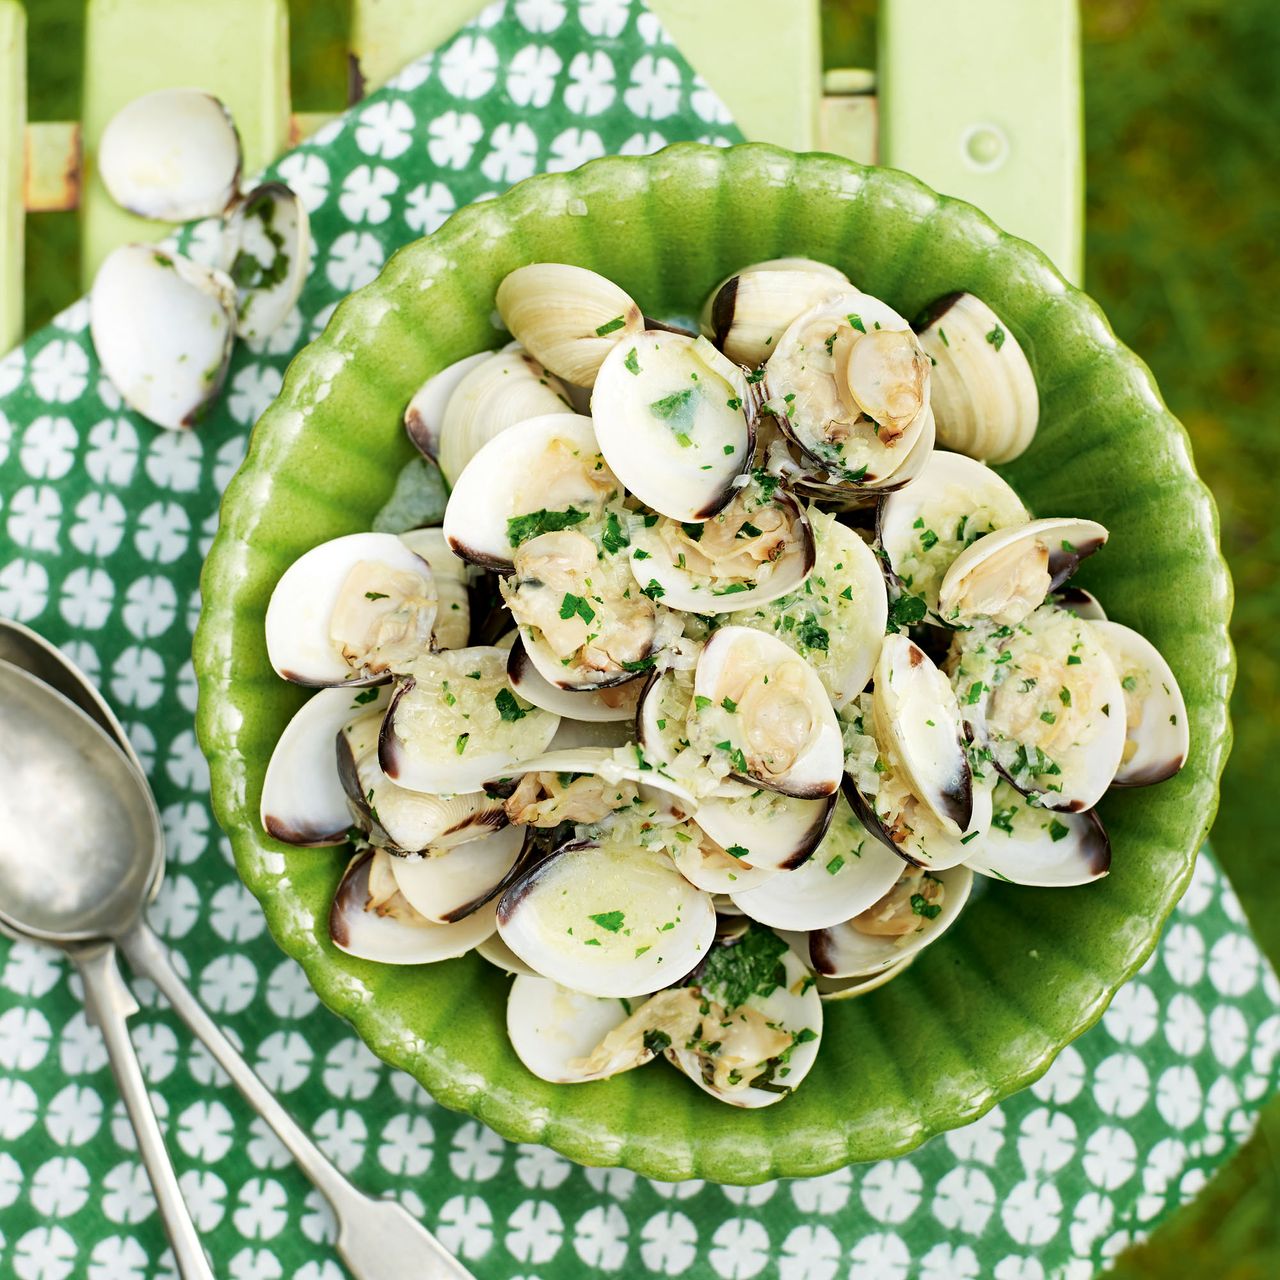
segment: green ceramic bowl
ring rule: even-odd
[[[1069,285],[1034,247],[1004,234],[979,212],[896,172],[754,144],[723,150],[683,143],[646,158],[604,158],[569,174],[533,177],[496,200],[459,211],[440,231],[397,252],[375,282],[343,302],[322,337],[297,356],[223,501],[221,525],[203,573],[204,610],[196,640],[200,740],[211,765],[214,811],[231,837],[240,875],[260,900],[277,942],[303,965],[316,991],[384,1060],[415,1075],[442,1104],[469,1112],[512,1140],[544,1143],[583,1163],[627,1166],[651,1177],[749,1183],[903,1153],[939,1131],[967,1123],[1044,1072],[1059,1050],[1093,1023],[1153,948],[1162,924],[1186,886],[1213,812],[1230,733],[1226,706],[1234,667],[1227,632],[1231,585],[1218,548],[1215,506],[1194,470],[1185,433],[1166,409],[1146,367],[1116,340],[1096,305]],[[553,1086],[529,1075],[509,1047],[503,1022],[507,980],[477,956],[409,970],[350,959],[330,946],[324,924],[344,853],[290,849],[267,839],[257,820],[260,784],[275,739],[306,693],[275,678],[266,658],[262,621],[271,590],[288,563],[317,542],[368,527],[411,451],[400,426],[404,405],[428,374],[498,340],[491,320],[497,283],[516,266],[545,259],[583,264],[620,283],[651,315],[694,315],[716,281],[748,262],[797,253],[829,261],[907,316],[946,291],[971,290],[990,303],[1015,333],[1035,368],[1043,412],[1035,445],[1004,472],[1038,513],[1090,516],[1108,525],[1112,541],[1080,574],[1116,619],[1142,630],[1165,654],[1182,685],[1191,719],[1192,757],[1179,777],[1157,788],[1110,794],[1101,808],[1115,845],[1112,875],[1091,887],[1056,892],[995,884],[902,977],[862,999],[829,1006],[819,1063],[796,1095],[769,1109],[744,1112],[715,1102],[664,1065],[581,1086]]]

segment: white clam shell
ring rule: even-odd
[[[386,709],[387,692],[384,688],[368,691],[335,688],[318,690],[295,714],[277,741],[264,777],[259,816],[264,830],[276,840],[295,845],[322,846],[345,843],[352,820],[345,791],[339,774],[335,748],[336,737],[344,725],[361,716]]]
[[[403,543],[430,566],[438,598],[437,614],[433,630],[432,643],[438,649],[462,648],[468,644],[470,632],[469,566],[452,551],[441,528],[416,528],[398,535]]]
[[[509,975],[524,975],[534,977],[540,976],[515,955],[496,932],[476,946],[476,951],[483,959]]]
[[[696,887],[710,894],[729,894],[758,887],[778,876],[778,869],[773,867],[755,867],[727,853],[707,848],[695,838],[687,841],[676,840],[670,847],[673,861],[682,875]]]
[[[229,111],[218,98],[196,89],[180,88],[155,91],[134,99],[113,116],[100,137],[95,166],[112,198],[124,208],[145,218],[175,222],[220,215],[234,198],[241,170],[240,140]]]
[[[836,794],[820,799],[804,799],[776,793],[752,800],[749,794],[742,796],[711,796],[698,801],[694,815],[702,829],[723,848],[736,846],[749,850],[744,856],[753,868],[783,870],[801,865],[819,845],[830,824],[837,802]]]
[[[251,342],[264,340],[280,326],[294,308],[306,280],[310,263],[311,240],[309,215],[301,199],[286,184],[275,182],[262,185],[238,201],[224,228],[224,251],[228,273],[237,288],[237,335]]]
[[[423,455],[434,460],[440,452],[440,442],[446,408],[450,399],[467,374],[490,359],[492,352],[483,351],[462,358],[429,377],[411,399],[404,413],[404,426],[410,439]]]
[[[629,722],[635,719],[637,702],[644,682],[639,679],[608,687],[603,693],[595,690],[570,690],[552,682],[542,675],[521,638],[517,638],[510,651],[508,662],[508,677],[513,689],[532,704],[558,715],[573,720],[600,722]]]
[[[127,244],[111,252],[97,272],[90,298],[90,330],[100,364],[128,406],[160,427],[182,430],[194,426],[220,391],[227,372],[235,334],[236,296],[232,281],[221,271],[203,267],[159,247]]]
[[[431,579],[430,567],[395,535],[369,532],[346,535],[321,543],[303,554],[288,567],[275,586],[266,611],[265,626],[268,657],[277,674],[296,683],[315,686],[359,685],[382,682],[387,674],[365,676],[351,668],[330,638],[330,618],[349,573],[359,562],[374,562]]]
[[[407,901],[424,917],[436,923],[450,923],[466,917],[496,894],[501,883],[515,865],[525,841],[526,831],[520,827],[506,826],[486,836],[426,856],[393,858],[391,866],[396,882]]]
[[[1007,462],[1024,452],[1035,436],[1039,415],[1038,390],[1029,363],[1014,334],[985,303],[971,294],[956,294],[942,300],[931,309],[932,318],[919,335],[920,344],[933,360],[931,393],[940,443],[946,448],[995,463]]]
[[[841,796],[827,834],[812,855],[799,866],[775,876],[761,887],[736,887],[729,890],[733,903],[752,919],[775,928],[796,931],[807,931],[839,924],[875,904],[892,886],[902,872],[902,860],[867,832]]]
[[[329,917],[329,935],[335,946],[349,955],[386,964],[409,965],[432,963],[463,955],[493,933],[495,926],[495,909],[491,904],[454,923],[438,925],[417,916],[407,920],[367,910],[369,871],[375,852],[367,849],[352,859],[335,894]]]
[[[1132,629],[1110,621],[1090,621],[1090,628],[1100,640],[1120,678],[1131,723],[1127,729],[1124,757],[1111,783],[1123,787],[1143,786],[1161,782],[1177,773],[1185,763],[1190,749],[1188,713],[1178,684],[1167,662],[1151,642]]]
[[[830,928],[812,932],[809,937],[810,955],[816,974],[831,978],[847,978],[869,976],[897,966],[937,940],[954,922],[967,900],[973,884],[973,874],[967,867],[960,866],[932,873],[945,885],[945,895],[939,914],[931,920],[921,916],[918,930],[903,937],[889,937],[862,933],[847,922]]]

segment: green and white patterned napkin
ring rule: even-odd
[[[391,249],[438,226],[454,209],[542,169],[566,169],[606,152],[644,152],[677,140],[737,141],[737,129],[639,0],[502,0],[439,50],[273,167],[309,204],[318,249],[300,308],[268,342],[238,352],[221,406],[194,435],[157,431],[127,412],[97,370],[82,302],[0,362],[0,612],[36,626],[97,678],[120,712],[153,780],[168,836],[169,875],[150,917],[206,1005],[337,1164],[368,1190],[399,1196],[484,1278],[670,1275],[797,1280],[1083,1279],[1191,1195],[1249,1131],[1280,1070],[1280,987],[1250,938],[1234,893],[1206,855],[1156,954],[1095,1027],[1062,1054],[1046,1078],[978,1121],[898,1160],[748,1189],[655,1184],[624,1170],[583,1170],[543,1148],[510,1145],[478,1123],[438,1108],[414,1081],[381,1065],[346,1026],[321,1009],[298,967],[276,950],[209,814],[206,769],[192,729],[196,690],[189,654],[199,604],[196,579],[215,524],[218,497],[243,455],[248,429],[277,392],[288,359],[323,327],[339,298],[373,278]],[[29,1280],[137,1280],[173,1274],[162,1230],[95,1031],[86,1025],[75,980],[54,952],[0,942],[0,1276]],[[221,1275],[236,1280],[341,1280],[328,1209],[145,981],[132,1029],[192,1212]],[[179,240],[196,257],[213,244],[213,225],[194,225]]]

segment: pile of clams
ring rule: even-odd
[[[261,822],[274,838],[297,846],[355,845],[331,906],[330,935],[337,948],[373,962],[420,965],[474,951],[513,977],[508,1006],[509,1039],[529,1071],[556,1083],[598,1080],[662,1057],[712,1096],[742,1108],[771,1105],[800,1085],[820,1050],[825,1002],[860,995],[893,978],[953,924],[979,876],[1030,886],[1083,886],[1107,873],[1112,852],[1095,806],[1109,787],[1153,784],[1176,773],[1188,754],[1187,715],[1172,672],[1151,645],[1068,580],[1109,534],[1090,519],[1035,516],[982,457],[1006,459],[1027,446],[1037,419],[1035,379],[1014,335],[980,300],[963,295],[930,309],[920,330],[826,264],[794,258],[747,268],[714,291],[697,333],[652,322],[619,286],[575,265],[524,266],[502,281],[496,307],[514,342],[438,371],[407,406],[406,431],[451,486],[442,527],[344,536],[310,549],[278,581],[265,620],[270,662],[284,679],[319,688],[281,735],[264,781]]]

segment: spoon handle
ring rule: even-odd
[[[376,1199],[358,1191],[326,1157],[266,1087],[188,989],[172,965],[164,946],[142,919],[118,940],[134,970],[152,980],[170,1004],[228,1075],[252,1107],[273,1130],[307,1176],[333,1206],[338,1226],[337,1249],[356,1280],[476,1280],[473,1276],[443,1245],[400,1205],[392,1201]]]
[[[213,1276],[173,1169],[128,1029],[127,1016],[137,1008],[121,976],[113,943],[104,942],[70,950],[82,978],[87,1012],[102,1032],[113,1072],[130,1119],[182,1280],[213,1280]]]

